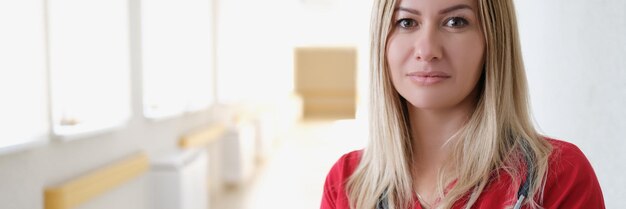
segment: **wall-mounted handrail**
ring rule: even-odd
[[[129,157],[96,170],[82,176],[59,185],[46,188],[44,192],[45,204],[45,209],[68,209],[73,208],[96,197],[101,195],[137,177],[147,171],[148,167],[148,158],[145,153],[141,152]]]
[[[179,141],[179,147],[184,149],[198,147],[204,147],[209,144],[219,139],[226,131],[226,125],[221,123],[217,123],[199,131],[188,134],[181,137]]]

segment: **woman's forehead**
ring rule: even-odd
[[[413,10],[419,13],[428,13],[437,14],[445,11],[449,8],[462,6],[461,7],[467,6],[472,10],[476,9],[478,4],[477,0],[399,0],[398,4],[397,4],[396,8],[404,8]]]

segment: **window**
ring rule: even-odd
[[[143,86],[144,114],[147,118],[160,118],[178,115],[185,112],[201,110],[209,106],[213,100],[213,82],[212,65],[213,61],[212,8],[209,0],[173,0],[169,1],[142,1],[142,25]]]
[[[51,87],[52,125],[54,133],[62,138],[67,139],[104,130],[123,125],[130,116],[130,89],[128,15],[127,0],[48,0],[49,59]]]
[[[48,139],[48,112],[46,88],[45,52],[44,33],[43,2],[36,0],[27,1],[0,1],[0,27],[2,31],[0,35],[0,96],[2,97],[0,105],[0,153],[6,153],[32,144],[45,143]]]

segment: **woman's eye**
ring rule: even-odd
[[[406,29],[415,27],[417,24],[415,20],[404,18],[405,19],[401,19],[396,22],[396,25],[402,28],[406,28]]]
[[[455,28],[461,28],[469,24],[467,20],[463,18],[459,17],[454,17],[447,19],[447,21],[445,22],[445,26]]]

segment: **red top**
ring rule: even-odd
[[[553,145],[553,151],[549,157],[548,174],[545,187],[542,207],[549,209],[556,208],[579,209],[604,209],[605,207],[601,189],[593,169],[585,156],[577,146],[567,142],[551,139],[546,139]],[[350,209],[344,185],[357,166],[361,158],[362,150],[357,150],[343,155],[334,165],[327,176],[321,205],[321,209]],[[485,188],[477,201],[472,208],[498,209],[513,205],[517,198],[516,194],[519,186],[515,186],[514,191],[509,187],[512,183],[511,178],[506,172],[500,172],[500,178],[496,178]],[[461,209],[464,204],[460,200],[454,204],[453,209]],[[413,209],[422,209],[416,199]]]

